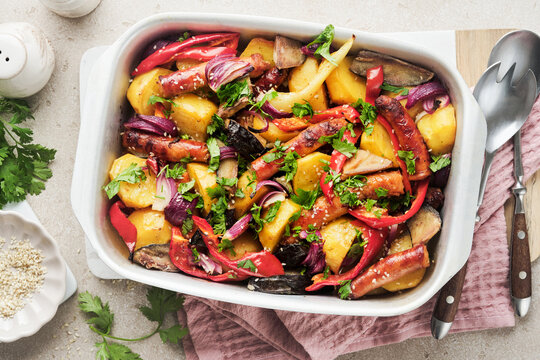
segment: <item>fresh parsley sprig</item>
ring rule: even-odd
[[[412,151],[408,151],[398,150],[398,157],[405,162],[407,169],[408,174],[415,174],[416,170],[416,164],[415,162],[416,158],[413,152]]]
[[[292,111],[294,116],[301,118],[301,117],[308,116],[313,117],[314,113],[314,111],[312,107],[309,102],[305,101],[307,102],[303,104],[295,103],[292,107]]]
[[[409,94],[409,89],[408,89],[404,87],[394,86],[389,84],[385,82],[383,82],[383,83],[380,87],[381,90],[385,90],[399,95],[406,96]]]
[[[216,92],[216,94],[221,104],[225,107],[232,107],[239,100],[243,97],[251,98],[252,94],[250,90],[249,84],[247,80],[231,82],[221,86]]]
[[[9,99],[0,97],[0,209],[9,202],[18,202],[24,200],[27,194],[36,195],[40,194],[45,188],[44,184],[53,174],[47,165],[55,158],[56,150],[37,144],[32,144],[33,134],[31,129],[19,126],[26,120],[34,118],[28,105],[24,100]]]
[[[137,360],[141,359],[140,355],[134,352],[127,346],[110,340],[115,340],[129,342],[141,341],[159,333],[161,339],[164,343],[168,341],[176,344],[181,339],[188,333],[188,329],[179,325],[175,325],[167,329],[162,329],[165,317],[167,313],[176,313],[182,306],[185,299],[181,296],[177,296],[176,293],[166,290],[151,287],[148,290],[146,297],[151,306],[143,306],[139,308],[142,314],[149,320],[157,323],[157,327],[149,334],[136,338],[124,338],[111,335],[111,332],[114,319],[114,315],[111,311],[108,303],[103,303],[100,297],[91,295],[89,292],[79,293],[78,300],[80,309],[91,316],[87,321],[91,330],[101,337],[101,341],[96,342],[97,351],[96,358],[104,360]]]
[[[450,165],[451,161],[450,157],[448,157],[443,155],[435,156],[431,155],[432,161],[429,166],[432,171],[436,172]]]

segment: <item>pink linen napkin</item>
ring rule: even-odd
[[[335,316],[278,311],[232,304],[190,296],[186,296],[184,307],[178,314],[180,323],[189,327],[190,335],[183,340],[187,360],[210,359],[220,360],[235,359],[332,359],[342,354],[430,335],[430,323],[435,297],[421,307],[404,315],[392,317],[367,317]],[[451,333],[513,326],[515,321],[509,293],[509,256],[503,205],[511,194],[510,189],[514,183],[512,163],[513,159],[513,146],[510,141],[496,154],[480,214],[482,221],[477,225],[460,305]],[[540,142],[540,100],[538,98],[522,131],[523,160],[526,179],[540,168],[540,152],[536,150]]]

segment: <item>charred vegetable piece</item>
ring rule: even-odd
[[[305,62],[306,57],[301,50],[302,45],[300,41],[277,35],[274,42],[274,47],[273,58],[277,68],[280,69],[284,69],[296,67],[301,65]]]
[[[267,92],[271,90],[275,90],[286,80],[288,72],[287,70],[281,70],[276,67],[273,67],[262,75],[255,83],[252,90],[255,97],[259,95]]]
[[[169,255],[169,244],[153,244],[151,245],[145,246],[137,250],[133,255],[133,261],[149,269],[154,269],[162,271],[171,272],[178,272],[178,269],[172,262]]]
[[[308,253],[309,248],[303,244],[297,243],[291,244],[284,244],[278,247],[274,255],[277,257],[286,268],[294,268],[299,267],[306,257]]]
[[[249,290],[262,292],[266,293],[286,295],[299,295],[306,294],[305,289],[311,282],[308,276],[297,274],[287,274],[283,275],[278,275],[265,278],[251,278],[248,283],[247,287]]]
[[[243,156],[248,159],[250,159],[259,155],[266,149],[255,136],[237,122],[233,120],[230,120],[227,128],[229,144],[237,149],[238,152]]]
[[[400,252],[386,257],[373,265],[353,280],[350,284],[350,292],[342,292],[342,298],[357,299],[374,289],[390,283],[402,277],[419,269],[426,268],[430,266],[429,255],[426,246],[421,244],[415,246],[411,249]]]
[[[424,203],[425,204],[430,206],[436,210],[440,210],[442,207],[444,203],[444,194],[441,190],[440,188],[434,187],[428,187],[425,200]]]
[[[441,228],[442,222],[439,213],[435,209],[428,205],[423,205],[421,209],[412,217],[407,222],[411,234],[413,245],[427,243],[432,237],[438,233]]]
[[[351,71],[356,74],[365,77],[367,70],[383,64],[384,81],[392,86],[414,86],[419,85],[431,80],[434,76],[433,72],[391,56],[367,50],[360,50],[350,67]]]

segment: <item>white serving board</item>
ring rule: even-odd
[[[455,31],[451,30],[448,31],[414,32],[386,33],[381,35],[425,46],[430,48],[435,52],[441,55],[442,58],[446,59],[446,62],[456,68],[456,42]],[[102,54],[104,53],[108,46],[99,46],[87,50],[83,55],[81,59],[80,70],[80,97],[81,115],[83,112],[83,106],[87,88],[88,78],[93,66]],[[85,237],[87,262],[90,270],[96,277],[104,279],[124,279],[113,271],[101,260],[87,238]]]

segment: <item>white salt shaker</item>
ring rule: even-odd
[[[50,10],[54,12],[63,17],[76,18],[84,16],[88,14],[94,10],[99,4],[102,0],[40,0],[40,2]]]
[[[46,84],[50,78],[53,70],[55,61],[54,52],[49,42],[38,28],[28,23],[19,22],[0,24],[0,96],[15,98],[22,98],[30,96],[41,90]]]

